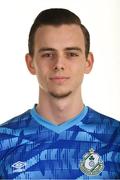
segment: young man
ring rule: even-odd
[[[29,52],[25,57],[27,66],[31,74],[36,75],[39,83],[39,102],[33,108],[1,125],[0,130],[0,175],[1,179],[62,179],[66,180],[71,179],[120,179],[120,122],[95,111],[83,103],[81,92],[81,86],[84,75],[91,71],[93,64],[93,56],[91,52],[89,52],[90,40],[89,33],[78,17],[73,13],[65,9],[48,9],[40,13],[35,20],[31,28],[29,36]]]

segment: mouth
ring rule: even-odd
[[[57,83],[62,83],[69,79],[70,79],[70,77],[60,76],[54,76],[56,77],[51,77],[50,80]]]

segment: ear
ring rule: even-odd
[[[25,55],[25,59],[27,67],[30,73],[34,75],[36,74],[35,67],[33,59],[33,58],[29,53]]]
[[[91,72],[93,65],[94,61],[94,57],[92,53],[90,51],[89,53],[86,60],[85,69],[85,74],[87,74]]]

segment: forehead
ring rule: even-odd
[[[38,28],[35,34],[35,43],[35,47],[42,46],[52,46],[57,48],[65,46],[84,46],[84,38],[83,33],[79,25],[63,25],[57,26],[47,25],[43,25],[43,26]]]

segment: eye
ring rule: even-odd
[[[53,53],[45,53],[41,55],[43,58],[49,58],[53,57]]]
[[[41,54],[41,58],[53,59],[55,57],[55,53],[53,52],[43,52],[45,53]]]
[[[75,57],[79,56],[79,54],[75,52],[68,52],[67,55],[69,57]]]

